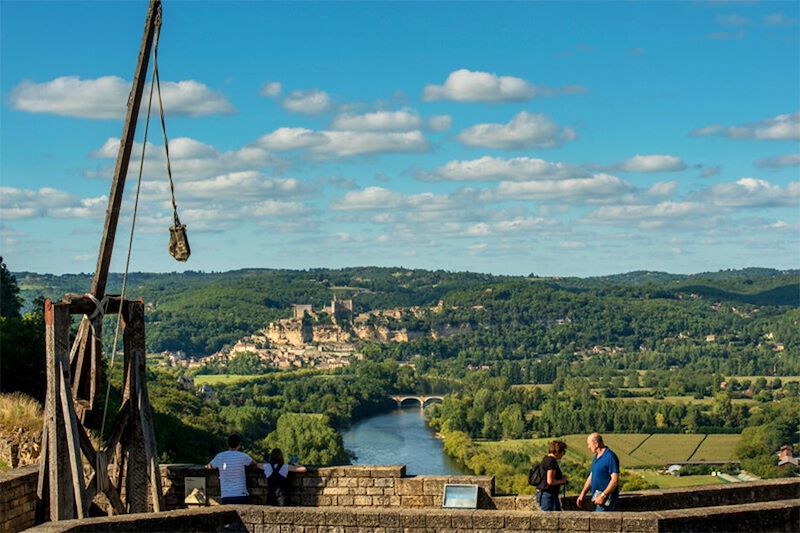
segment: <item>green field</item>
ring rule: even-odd
[[[657,485],[660,489],[666,489],[686,487],[712,485],[725,483],[721,478],[709,475],[676,476],[660,474],[653,470],[637,470],[634,472],[645,478],[647,482]]]
[[[604,438],[605,444],[616,453],[619,458],[622,468],[663,467],[671,463],[691,461],[730,461],[733,450],[740,437],[739,435],[667,434],[605,434]],[[476,442],[477,446],[485,447],[498,454],[507,450],[526,454],[535,459],[546,454],[547,444],[551,439],[528,439],[481,442]],[[567,443],[568,449],[565,459],[572,462],[588,462],[593,458],[586,445],[586,435],[566,435],[560,439]]]
[[[692,461],[708,461],[733,460],[733,451],[740,438],[740,435],[709,435],[707,439],[703,442],[691,458]]]
[[[198,375],[194,377],[194,382],[195,386],[224,384],[228,385],[231,384],[264,379],[266,375],[231,375],[221,374],[219,375]]]

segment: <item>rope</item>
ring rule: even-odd
[[[153,96],[153,85],[151,81],[142,147],[132,218],[126,261],[120,298],[120,303],[124,302],[131,256],[133,239],[136,222],[142,179],[149,127]],[[107,388],[104,405],[100,436],[104,435],[111,384],[110,376],[114,366],[118,343],[121,320],[123,309],[120,308],[117,318],[111,360],[108,372]],[[157,51],[161,25],[161,8],[159,4],[155,22],[154,55]],[[154,60],[154,78],[156,75],[156,64]]]
[[[160,122],[163,136],[166,159],[166,166],[170,189],[171,201],[173,209],[174,224],[177,228],[181,225],[178,215],[174,191],[174,186],[170,162],[168,138],[166,130],[164,108],[162,100],[160,85],[160,77],[158,67],[158,49],[155,45],[153,60],[154,58],[153,78],[156,84],[159,107]],[[161,18],[159,12],[156,23],[157,27],[156,34],[156,44],[161,25]]]

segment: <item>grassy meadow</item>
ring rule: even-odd
[[[616,453],[620,460],[622,468],[666,467],[669,463],[692,461],[715,461],[724,462],[732,460],[732,451],[741,436],[737,435],[668,434],[603,434],[606,445]],[[479,446],[488,448],[499,454],[506,450],[526,454],[536,459],[547,453],[547,444],[551,439],[528,439],[476,442]],[[569,446],[565,461],[582,463],[589,462],[592,456],[586,445],[586,434],[559,437]]]

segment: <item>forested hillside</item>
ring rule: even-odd
[[[658,348],[674,336],[720,334],[733,343],[758,344],[759,335],[776,331],[787,348],[798,346],[793,310],[800,305],[800,271],[753,269],[691,275],[639,272],[596,278],[567,278],[507,277],[484,274],[368,267],[335,270],[315,269],[304,271],[250,269],[221,273],[134,273],[129,276],[127,296],[144,298],[147,304],[148,346],[151,351],[180,350],[194,357],[207,355],[278,318],[287,317],[293,303],[309,303],[320,309],[336,295],[353,299],[356,311],[414,306],[431,306],[444,299],[448,311],[405,326],[414,329],[446,324],[468,324],[474,327],[474,333],[438,345],[436,352],[444,356],[481,351],[512,359],[539,353],[553,353],[601,345],[618,346],[629,350]],[[56,299],[67,293],[84,293],[91,285],[90,274],[54,276],[22,272],[17,275],[25,310],[30,310],[37,295]],[[107,292],[120,292],[121,275],[111,275]]]

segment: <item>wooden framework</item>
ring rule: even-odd
[[[144,320],[144,305],[142,301],[111,299],[114,307],[120,310],[123,330],[124,357],[123,368],[123,402],[112,427],[109,440],[100,449],[96,449],[85,427],[77,417],[73,404],[69,341],[70,315],[80,312],[86,301],[66,298],[62,303],[45,302],[47,376],[47,393],[45,405],[45,418],[39,478],[38,495],[42,502],[45,518],[56,520],[87,517],[91,506],[98,494],[105,493],[111,513],[148,512],[148,503],[156,513],[164,508],[155,437],[146,383]]]
[[[47,391],[38,494],[44,519],[57,520],[86,517],[96,497],[104,493],[110,513],[146,512],[150,502],[154,511],[160,511],[164,506],[152,417],[146,385],[144,311],[144,303],[105,295],[106,286],[124,189],[153,43],[161,24],[161,0],[150,0],[122,133],[96,269],[90,293],[83,296],[67,296],[61,303],[45,302]],[[104,314],[120,314],[123,331],[124,357],[123,403],[115,419],[108,442],[96,449],[86,428],[98,428],[103,414],[99,403],[102,380],[102,323]],[[69,342],[71,315],[83,315],[74,343]]]

